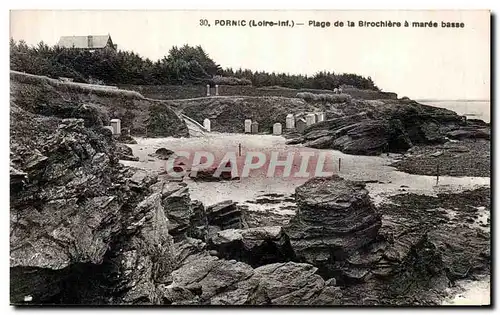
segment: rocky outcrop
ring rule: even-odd
[[[293,259],[293,251],[290,246],[288,238],[282,231],[282,227],[278,226],[266,227],[243,229],[229,229],[220,231],[210,238],[208,242],[208,248],[216,250],[219,256],[229,260],[233,259],[244,262],[254,267],[272,263],[289,261]]]
[[[485,177],[490,177],[491,173],[491,141],[483,139],[464,139],[459,141],[448,142],[442,145],[414,146],[404,154],[398,160],[391,164],[399,170],[407,173],[432,176],[440,175],[457,176]]]
[[[452,139],[460,140],[465,139],[485,139],[490,140],[490,130],[485,128],[486,129],[466,128],[462,128],[464,129],[453,130],[446,133],[446,136]]]
[[[174,242],[187,236],[188,231],[191,226],[191,221],[194,215],[193,208],[192,210],[190,195],[186,183],[180,182],[169,182],[161,184],[162,203],[168,220],[168,229],[170,234],[174,237]]]
[[[320,122],[310,126],[304,131],[304,135],[298,139],[293,139],[287,142],[289,144],[304,143],[305,146],[322,149],[332,148],[349,154],[370,155],[374,155],[381,152],[394,151],[404,151],[412,146],[412,142],[406,133],[401,123],[397,120],[383,120],[373,119],[366,113],[361,113],[353,115]]]
[[[11,303],[18,304],[27,301],[31,303],[108,304],[158,303],[157,287],[172,270],[172,238],[168,233],[167,222],[160,194],[152,186],[159,179],[153,174],[140,174],[119,164],[114,140],[108,131],[98,125],[85,127],[85,119],[62,119],[35,115],[18,107],[15,102],[11,102],[11,167],[10,235]]]
[[[318,272],[324,279],[333,278],[342,288],[342,303],[351,305],[397,305],[438,304],[446,294],[446,288],[456,280],[469,277],[473,274],[488,274],[490,269],[489,233],[475,227],[481,211],[489,207],[489,193],[483,189],[457,194],[445,194],[432,197],[409,194],[395,196],[375,211],[363,183],[350,181],[334,176],[330,178],[314,178],[296,189],[298,211],[283,231],[288,236],[295,256],[294,260],[309,263],[318,268]],[[469,226],[462,223],[469,222]]]
[[[246,205],[238,205],[238,208],[241,209],[242,214],[244,223],[244,226],[251,228],[255,227],[278,226],[286,226],[294,215],[294,211],[296,210],[296,206],[292,205],[287,206],[283,207],[279,210],[268,209],[267,211],[262,211],[258,209],[251,209]]]
[[[291,245],[298,258],[316,266],[327,275],[335,275],[332,265],[354,253],[374,240],[381,225],[381,219],[371,201],[363,183],[347,181],[337,176],[329,178],[313,178],[296,189],[296,198],[299,209],[295,216],[285,228],[285,232],[289,236]]]
[[[243,222],[241,210],[237,207],[236,202],[230,201],[232,200],[227,200],[207,207],[206,212],[207,219],[208,225],[216,227],[221,230],[228,229],[238,229],[243,227]]]
[[[383,205],[379,210],[383,216],[382,224],[377,240],[361,251],[348,258],[345,270],[359,270],[356,280],[357,284],[348,287],[343,291],[346,298],[356,304],[361,300],[366,300],[365,304],[439,304],[449,285],[458,279],[467,278],[474,274],[489,273],[490,259],[489,233],[481,231],[475,227],[464,223],[477,216],[477,208],[489,204],[489,193],[482,189],[475,191],[468,191],[458,194],[441,194],[436,197],[408,194],[393,196],[389,203]]]
[[[403,152],[417,144],[436,144],[445,143],[448,138],[456,139],[469,138],[482,138],[489,139],[489,127],[474,121],[469,122],[452,111],[444,109],[420,104],[411,100],[402,100],[387,99],[383,100],[371,101],[356,100],[351,102],[350,108],[342,109],[342,114],[337,114],[338,108],[327,109],[327,114],[335,118],[314,124],[305,129],[300,137],[290,140],[286,143],[293,144],[301,143],[309,147],[325,149],[336,149],[348,154],[367,155],[375,155],[385,152]],[[335,105],[340,108],[345,105]]]
[[[316,273],[317,268],[307,264],[289,262],[285,263],[268,264],[254,269],[249,265],[233,260],[226,260],[205,254],[201,254],[192,259],[187,261],[178,269],[172,273],[172,284],[163,286],[164,304],[185,305],[339,305],[341,294],[339,287],[330,286]]]
[[[139,157],[134,156],[133,153],[132,149],[128,146],[124,144],[120,143],[117,143],[116,145],[118,157],[121,160],[135,161],[139,161]]]

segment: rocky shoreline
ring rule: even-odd
[[[486,187],[457,193],[432,196],[404,193],[388,197],[385,203],[375,204],[365,182],[346,179],[337,175],[326,178],[312,178],[296,188],[293,196],[274,194],[261,195],[254,203],[270,204],[281,199],[295,204],[295,215],[260,215],[231,200],[209,205],[192,199],[186,182],[169,180],[155,172],[122,165],[120,158],[135,159],[131,151],[117,141],[99,119],[102,113],[91,107],[86,107],[85,115],[69,118],[51,115],[50,102],[44,105],[44,113],[13,98],[11,102],[10,229],[10,300],[13,305],[343,305],[439,305],[449,293],[448,288],[458,281],[490,274],[490,189]],[[485,149],[486,143],[471,141],[462,143],[465,158],[472,160],[476,144]],[[324,130],[310,128],[306,134],[315,133],[325,140]],[[327,121],[320,126],[340,126],[342,121]],[[370,129],[357,125],[353,130],[371,130],[373,119],[368,117]],[[458,125],[457,116],[445,112],[445,116]],[[349,140],[341,146],[350,148],[352,135],[346,130]],[[375,142],[373,153],[378,151],[384,143]],[[366,145],[371,138],[356,143]],[[449,153],[458,147],[447,147]]]
[[[352,100],[348,102],[339,104],[329,104],[324,107],[328,119],[310,126],[305,129],[303,133],[289,140],[287,144],[302,144],[308,147],[323,149],[334,149],[348,154],[363,155],[377,155],[383,153],[403,153],[415,146],[444,144],[451,140],[478,139],[490,140],[490,125],[480,120],[466,118],[446,109],[424,105],[412,100],[396,99],[371,101],[361,100]]]
[[[479,139],[465,139],[460,141],[448,142],[442,145],[438,145],[416,146],[407,151],[400,160],[391,165],[406,173],[414,174],[436,176],[435,174],[453,176],[461,176],[490,177],[491,167],[491,145],[489,140]]]
[[[249,305],[436,305],[444,298],[447,287],[454,281],[489,272],[489,234],[457,223],[474,220],[480,207],[489,212],[489,189],[433,198],[416,195],[399,195],[391,198],[392,203],[374,207],[363,182],[346,181],[340,177],[314,178],[297,188],[295,195],[298,211],[285,226],[249,226],[245,219],[245,211],[229,201],[207,207],[191,199],[185,183],[166,181],[151,172],[120,166],[113,150],[114,140],[109,136],[93,140],[99,134],[85,128],[82,119],[64,119],[58,126],[38,158],[15,145],[11,179],[13,183],[11,246],[11,303],[25,305],[28,296],[31,304]],[[48,170],[57,170],[53,177],[48,177]],[[16,119],[30,116],[25,112]],[[77,209],[62,213],[62,209]],[[455,213],[451,219],[448,210]]]

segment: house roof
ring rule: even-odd
[[[97,35],[92,37],[92,43],[93,43],[92,47],[89,47],[88,42],[88,36],[62,36],[59,41],[57,45],[62,47],[69,48],[102,48],[106,47],[107,43],[110,38],[110,35]]]

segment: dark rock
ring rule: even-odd
[[[208,244],[209,248],[215,248],[222,258],[231,259],[235,259],[249,264],[254,267],[260,266],[265,264],[288,261],[293,258],[293,253],[287,236],[283,234],[281,226],[269,227],[251,228],[242,230],[236,229],[229,229],[221,231],[209,239]]]
[[[342,260],[352,253],[374,240],[381,225],[381,218],[376,212],[363,183],[344,180],[336,175],[330,178],[313,178],[296,189],[296,198],[299,210],[295,216],[285,228],[285,233],[289,236],[291,245],[296,255],[305,261],[319,267],[321,271],[328,273],[328,263],[335,261]]]
[[[248,206],[243,205],[239,205],[238,208],[241,209],[242,214],[244,223],[246,227],[253,227],[276,226],[284,226],[288,224],[291,219],[294,215],[288,212],[270,210],[266,211],[252,210],[248,209]],[[293,205],[285,210],[295,210],[297,206]]]
[[[131,136],[129,132],[124,132],[124,130],[122,130],[122,133],[117,137],[117,141],[120,143],[129,144],[137,144],[137,141]]]
[[[202,241],[198,239],[195,239],[187,237],[173,244],[173,249],[175,265],[175,268],[178,268],[184,264],[192,260],[195,260],[202,256],[206,255],[206,244]]]
[[[133,156],[133,152],[131,148],[124,144],[119,143],[118,142],[116,146],[117,150],[117,154],[120,160],[139,161],[139,157],[137,157]]]
[[[334,278],[332,278],[326,281],[325,282],[325,286],[335,286],[336,284],[336,279]]]
[[[309,147],[324,149],[336,149],[348,154],[369,155],[375,155],[385,152],[401,153],[418,144],[441,144],[447,141],[446,136],[453,139],[474,138],[481,138],[490,139],[488,126],[468,122],[464,127],[462,117],[451,111],[444,109],[425,105],[409,100],[402,100],[386,99],[373,102],[361,100],[354,100],[350,106],[357,110],[343,110],[345,115],[314,124],[305,129],[302,136],[288,142],[290,144],[297,144],[301,143]]]
[[[331,135],[331,131],[323,129],[315,129],[317,130],[313,130],[304,135],[304,139],[309,141],[324,137],[329,136]]]
[[[446,133],[446,136],[452,139],[455,139],[460,140],[468,138],[481,139],[485,139],[489,140],[490,138],[490,130],[488,129],[467,129],[463,128],[465,129],[459,129],[450,131]]]
[[[221,230],[228,229],[238,229],[243,227],[241,210],[236,206],[236,202],[230,201],[232,200],[227,200],[207,207],[206,212],[208,223],[210,225],[218,226]]]
[[[208,220],[205,208],[203,204],[199,201],[196,200],[191,202],[192,215],[191,217],[190,228],[188,232],[188,236],[195,238],[200,239],[205,241],[207,239],[208,231]]]
[[[331,148],[333,147],[333,143],[335,139],[333,136],[324,136],[322,137],[316,138],[315,140],[309,141],[304,143],[305,146],[318,149],[324,149]]]
[[[21,184],[25,182],[28,179],[27,175],[29,175],[25,172],[19,171],[19,170],[11,166],[10,169],[10,182],[11,186]]]
[[[405,150],[411,147],[411,141],[407,136],[403,129],[400,122],[393,120],[374,120],[368,117],[365,112],[360,114],[352,115],[321,122],[307,128],[304,133],[305,145],[309,147],[324,149],[329,148],[336,149],[351,154],[372,155],[387,151],[398,152]]]
[[[457,227],[441,229],[433,230],[429,235],[429,241],[435,245],[441,254],[448,277],[452,282],[458,279],[466,278],[470,273],[479,272],[489,272],[489,266],[490,264],[488,252],[489,252],[490,236],[477,230],[465,229],[461,229]]]
[[[191,226],[191,221],[194,215],[194,214],[188,188],[186,187],[184,183],[172,182],[164,183],[161,189],[162,199],[162,203],[165,209],[166,215],[168,219],[168,228],[170,235],[174,236],[174,241],[180,240],[187,236],[188,231]]]
[[[156,150],[155,153],[151,154],[151,156],[155,157],[162,160],[168,160],[174,153],[175,152],[165,148],[160,148]]]
[[[232,262],[211,256],[204,256],[196,260],[192,260],[172,273],[173,283],[165,287],[167,297],[175,296],[178,300],[169,300],[173,304],[181,304],[236,305],[338,305],[342,296],[339,288],[327,286],[322,278],[316,274],[317,268],[310,265],[290,262],[271,264],[254,269],[250,266],[241,262]],[[194,287],[198,287],[197,299],[188,294],[186,298],[180,294],[171,294],[172,290],[178,292],[185,289],[189,290]]]
[[[11,189],[10,226],[11,303],[16,304],[24,303],[24,296],[31,296],[31,303],[42,304],[147,304],[160,302],[157,287],[172,270],[172,239],[169,235],[161,195],[150,190],[151,185],[158,181],[157,177],[119,165],[114,139],[110,135],[101,132],[100,126],[86,127],[83,119],[61,119],[42,117],[23,110],[11,103],[11,145],[14,179],[24,176],[23,184]]]
[[[121,119],[121,123],[124,128],[129,128],[132,135],[136,135],[152,137],[189,137],[188,129],[185,123],[166,101],[156,100],[150,100],[135,92],[119,89],[115,90],[98,88],[92,86],[75,83],[66,83],[43,76],[38,76],[20,72],[10,71],[10,86],[12,98],[20,108],[34,114],[46,117],[59,118],[82,118],[86,127],[96,127],[99,133],[104,133],[102,126],[109,125],[110,118],[116,118]]]

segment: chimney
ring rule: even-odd
[[[88,38],[88,48],[93,48],[93,39],[92,35],[89,35]]]

